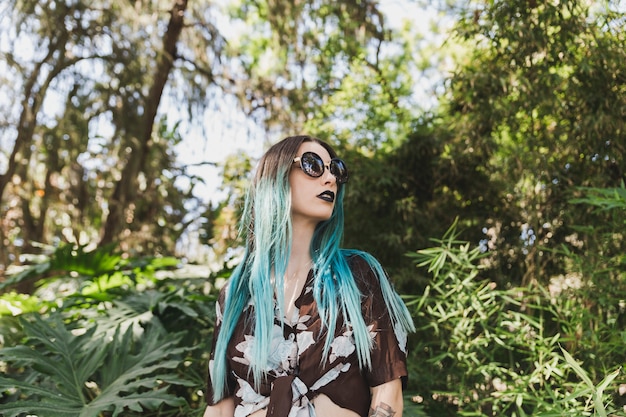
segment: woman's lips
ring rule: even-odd
[[[335,193],[331,191],[327,190],[318,195],[317,197],[325,201],[333,203],[335,198]]]

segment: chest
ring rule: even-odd
[[[355,343],[350,329],[340,315],[337,320],[335,330],[330,340],[328,352],[324,352],[328,329],[324,326],[310,288],[306,287],[295,304],[296,308],[289,320],[284,319],[276,307],[274,311],[274,319],[269,342],[266,347],[268,354],[266,373],[269,379],[287,375],[297,375],[304,380],[314,381],[329,369],[341,365],[356,366],[357,362]],[[231,367],[238,375],[245,376],[254,362],[254,350],[261,347],[256,344],[261,343],[255,335],[253,318],[254,314],[254,306],[248,306],[238,323],[228,348]]]

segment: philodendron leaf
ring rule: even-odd
[[[168,393],[166,387],[161,389],[131,393],[123,396],[119,396],[114,393],[110,392],[98,397],[98,398],[84,408],[78,417],[91,417],[98,414],[104,410],[113,410],[112,417],[116,417],[123,414],[124,410],[130,410],[136,412],[141,412],[145,410],[153,410],[164,404],[178,407],[183,406],[186,402],[184,399],[176,397]]]
[[[100,339],[94,336],[95,328],[89,329],[80,336],[76,336],[69,331],[58,316],[45,320],[38,316],[34,316],[33,322],[22,318],[21,322],[27,337],[27,344],[14,347],[5,348],[0,350],[0,360],[30,369],[33,373],[38,374],[37,381],[43,381],[39,384],[27,384],[19,387],[22,393],[28,397],[35,397],[40,398],[44,401],[49,399],[62,408],[66,407],[73,409],[76,405],[85,403],[85,383],[92,374],[100,367],[106,351],[105,346]],[[12,384],[10,379],[4,378],[0,383],[0,389],[6,389],[16,385],[17,381]]]
[[[32,321],[23,320],[24,332],[28,337],[26,345],[0,349],[0,360],[25,371],[13,377],[7,375],[0,377],[0,392],[19,393],[20,400],[2,407],[3,416],[10,417],[29,414],[50,417],[91,417],[107,411],[114,416],[122,415],[125,410],[140,413],[147,410],[154,410],[165,404],[172,406],[184,406],[186,401],[166,392],[171,384],[185,385],[176,371],[188,349],[177,347],[179,337],[159,331],[159,327],[148,326],[144,331],[136,332],[133,327],[117,328],[115,332],[98,332],[96,327],[88,329],[80,335],[75,335],[67,329],[59,317],[46,319],[37,317]]]
[[[40,389],[39,393],[44,394],[40,399],[30,400],[23,400],[2,404],[1,408],[3,417],[16,417],[26,415],[26,414],[44,417],[69,417],[78,416],[81,411],[84,407],[82,403],[77,403],[73,404],[63,399],[54,399],[53,396],[48,396],[53,392],[44,392]],[[17,385],[12,385],[17,388],[24,388]],[[1,380],[6,378],[0,377]]]
[[[163,381],[171,378],[175,380],[177,376],[175,370],[181,362],[175,359],[169,359],[173,356],[184,355],[187,349],[176,347],[177,337],[160,332],[158,328],[148,327],[142,337],[140,341],[133,341],[131,327],[124,333],[117,332],[110,344],[108,354],[101,375],[101,392],[88,406],[82,416],[92,415],[97,412],[108,410],[113,410],[113,416],[117,415],[127,407],[131,410],[141,411],[141,406],[151,409],[163,403],[174,405],[184,405],[185,400],[177,398],[167,393],[165,389],[159,389]]]

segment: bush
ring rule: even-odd
[[[0,401],[4,416],[39,415],[43,417],[64,416],[185,416],[202,415],[204,402],[201,393],[203,387],[214,322],[215,294],[207,284],[211,277],[180,278],[179,261],[171,258],[137,259],[125,260],[109,247],[86,253],[83,247],[66,246],[58,249],[46,260],[13,276],[4,286],[36,277],[39,288],[32,296],[7,292],[2,297],[7,308],[0,312],[0,326],[6,331],[0,358],[4,373],[0,380]]]
[[[592,290],[583,286],[556,289],[544,288],[538,282],[523,288],[498,288],[495,283],[481,278],[481,271],[486,268],[480,248],[459,240],[454,224],[437,246],[412,254],[418,267],[426,268],[432,279],[422,296],[407,296],[407,303],[413,312],[418,331],[412,338],[410,358],[412,389],[417,391],[427,413],[436,416],[578,416],[591,415],[604,416],[617,410],[620,371],[625,349],[616,350],[616,343],[607,341],[626,336],[623,329],[618,337],[613,322],[606,314],[593,317],[584,313],[586,300],[590,298]],[[579,364],[566,349],[574,349],[585,360]],[[588,337],[587,331],[594,331],[594,337]],[[605,294],[606,299],[619,294]]]

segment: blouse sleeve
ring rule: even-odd
[[[352,271],[363,297],[362,310],[363,316],[373,339],[373,345],[371,353],[371,369],[366,371],[365,375],[370,386],[373,387],[400,378],[404,387],[406,385],[408,373],[406,363],[407,351],[406,347],[407,333],[401,326],[394,326],[382,294],[379,279],[389,279],[385,276],[378,277],[364,259],[359,256],[354,256],[351,260]]]
[[[213,377],[213,370],[215,359],[215,347],[222,323],[222,314],[225,301],[228,284],[227,283],[220,291],[218,299],[215,305],[216,309],[216,318],[209,361],[207,377],[206,401],[207,405],[215,405],[213,398],[213,394],[214,394],[212,381]],[[235,382],[229,369],[228,365],[228,361],[226,361],[227,371],[227,383],[225,397],[233,396],[235,386]]]

